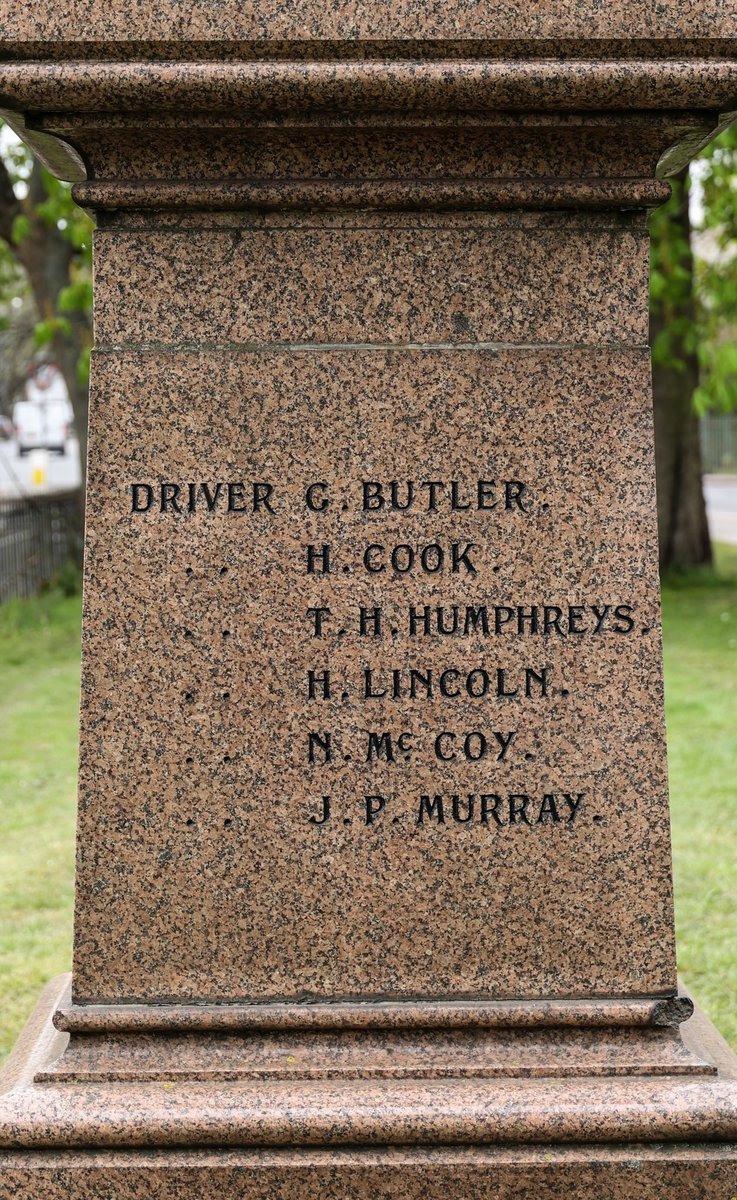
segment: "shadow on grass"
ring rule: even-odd
[[[664,590],[679,591],[694,589],[716,590],[734,588],[737,584],[737,546],[715,543],[712,547],[714,563],[684,571],[669,570],[661,575],[661,585]]]

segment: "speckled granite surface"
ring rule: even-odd
[[[513,0],[492,0],[482,6],[465,0],[451,0],[443,5],[423,6],[412,0],[353,0],[339,4],[309,4],[301,0],[285,8],[274,0],[262,0],[246,8],[233,0],[226,0],[215,9],[205,0],[124,3],[118,0],[103,5],[97,0],[76,0],[39,11],[16,0],[4,0],[0,12],[4,41],[10,45],[62,43],[71,46],[109,42],[154,43],[159,54],[173,45],[194,42],[216,44],[264,40],[300,42],[307,40],[444,39],[489,38],[511,43],[533,39],[616,39],[639,42],[685,39],[733,39],[736,31],[732,6],[713,0],[648,0],[644,3],[622,0],[607,5],[546,0],[528,6]]]
[[[75,994],[79,1001],[135,999],[241,999],[662,994],[674,985],[657,600],[646,354],[625,350],[97,351],[94,366],[83,698]],[[400,480],[398,503],[407,504],[407,479],[416,498],[407,512],[363,511],[363,480]],[[331,546],[331,575],[307,571],[307,546]],[[424,480],[438,480],[436,514]],[[273,488],[267,510],[253,488]],[[381,608],[379,636],[365,615]],[[329,610],[317,637],[315,609]],[[228,480],[239,488],[229,513]]]
[[[385,49],[379,61],[335,58],[336,46],[327,61],[291,56],[287,61],[270,61],[268,46],[260,61],[91,62],[76,58],[66,62],[1,63],[0,94],[9,106],[40,113],[91,113],[98,122],[100,113],[141,114],[153,110],[153,127],[165,112],[192,120],[197,113],[222,118],[237,113],[268,120],[288,115],[302,123],[326,108],[342,119],[360,114],[379,120],[389,112],[408,120],[422,115],[436,121],[452,112],[529,113],[624,111],[712,110],[722,108],[735,99],[734,45],[698,56],[680,55],[677,46],[668,58],[632,60],[613,50],[560,59],[557,54],[498,57],[469,39],[467,56],[446,55],[442,44],[434,50],[441,61],[418,61],[404,55],[401,43]],[[188,113],[179,111],[184,102],[192,107]]]
[[[466,1200],[615,1200],[718,1200],[733,1194],[737,1181],[734,1146],[708,1147],[684,1145],[572,1148],[553,1144],[539,1147],[464,1149],[356,1151],[217,1151],[150,1153],[96,1152],[81,1153],[7,1154],[2,1157],[2,1176],[7,1195],[16,1200],[30,1196],[41,1200],[193,1200],[294,1200],[412,1200],[443,1200],[456,1195]]]
[[[713,1030],[680,1037],[692,1002],[676,996],[662,692],[647,322],[646,208],[667,196],[667,178],[726,120],[737,96],[734,13],[722,7],[552,6],[401,5],[205,7],[91,5],[42,13],[0,0],[0,108],[97,214],[74,981],[51,984],[0,1082],[0,1183],[6,1195],[79,1200],[314,1197],[725,1200],[737,1193],[737,1071]]]
[[[249,225],[236,217],[199,219],[195,229],[182,218],[176,227],[138,228],[126,214],[96,235],[96,329],[99,342],[115,345],[131,340],[137,343],[377,343],[565,343],[641,345],[647,340],[647,317],[640,300],[648,268],[647,232],[640,217],[590,217],[588,227],[563,215],[531,214],[524,221],[499,214],[399,215],[390,218],[358,213],[351,219],[315,215],[285,224],[283,216],[257,217]],[[176,280],[171,279],[165,265],[174,257],[182,263]]]

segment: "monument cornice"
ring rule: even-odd
[[[668,186],[658,181],[674,173],[732,117],[737,104],[737,62],[724,58],[633,59],[451,58],[443,59],[365,59],[202,61],[41,61],[0,63],[0,111],[53,173],[76,184],[75,200],[94,209],[261,210],[320,209],[435,210],[655,207],[669,198]],[[453,172],[429,158],[423,165],[421,145],[434,137],[442,160],[465,139],[466,164]],[[190,135],[205,137],[212,131],[223,147],[218,156],[204,152],[198,169],[187,152]],[[322,168],[306,178],[300,165],[299,139],[311,139]],[[260,166],[245,149],[271,137],[271,149]],[[346,137],[342,150],[328,148],[329,137]],[[566,140],[572,150],[565,156],[560,148]]]

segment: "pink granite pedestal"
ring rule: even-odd
[[[477,1197],[726,1200],[737,1193],[737,1075],[734,1057],[676,984],[662,685],[648,329],[648,211],[670,195],[666,180],[731,117],[737,90],[733,18],[707,4],[646,18],[632,4],[576,14],[560,11],[269,11],[149,9],[34,15],[4,2],[0,109],[97,218],[74,973],[51,984],[6,1069],[0,1103],[0,1182],[7,1196],[95,1198]]]

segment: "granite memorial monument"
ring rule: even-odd
[[[728,1199],[737,1193],[737,1073],[734,1058],[676,983],[662,679],[648,323],[648,212],[670,196],[668,180],[737,113],[737,9],[714,0],[659,4],[369,3],[75,3],[38,8],[1,0],[0,107],[6,120],[95,217],[95,344],[91,374],[74,975],[51,983],[6,1069],[0,1107],[0,1186],[7,1197],[58,1198],[507,1198]]]

